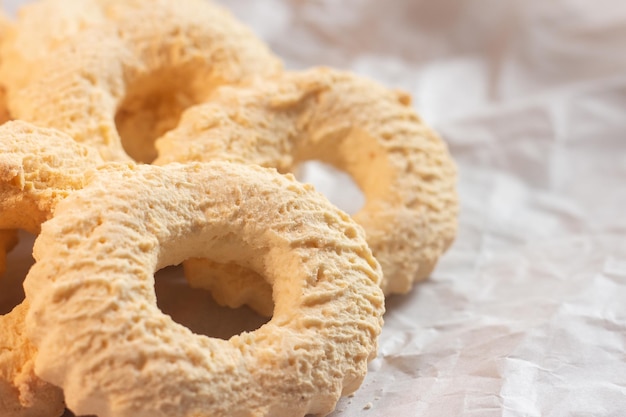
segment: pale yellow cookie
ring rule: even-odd
[[[85,172],[102,164],[102,160],[93,149],[78,144],[65,134],[56,130],[38,127],[22,121],[10,121],[0,127],[0,214],[0,229],[20,228],[35,234],[39,232],[40,225],[49,218],[56,204],[75,190],[83,187]]]
[[[68,136],[55,130],[36,127],[20,121],[12,121],[0,126],[0,229],[13,229],[5,232],[11,237],[15,229],[24,229],[38,234],[40,225],[51,216],[57,203],[85,184],[84,175],[102,162],[96,152],[77,143]],[[64,405],[61,390],[39,379],[33,371],[33,357],[36,350],[25,337],[23,329],[24,315],[28,308],[24,302],[9,313],[0,317],[0,417],[57,417],[63,413]],[[1,247],[0,253],[5,254]]]
[[[64,38],[62,43],[34,63],[37,68],[19,88],[9,89],[9,110],[18,118],[65,131],[77,141],[94,146],[106,160],[135,160],[148,163],[155,158],[154,139],[175,126],[182,111],[189,106],[203,101],[218,86],[237,82],[251,75],[270,75],[280,71],[283,65],[253,33],[222,8],[205,0],[83,0],[96,17],[88,20],[87,28]],[[49,0],[43,4],[64,7],[64,0]],[[17,63],[15,68],[11,73],[22,71]],[[50,6],[52,21],[57,20]],[[65,22],[67,16],[62,13],[60,20]],[[23,37],[35,36],[39,35],[26,33]]]
[[[301,72],[287,72],[271,79],[260,78],[238,87],[221,87],[205,103],[188,109],[182,117],[179,126],[157,141],[159,157],[154,163],[163,164],[174,161],[198,161],[220,159],[249,162],[276,168],[282,172],[294,171],[299,163],[313,159],[329,163],[351,175],[364,193],[366,204],[353,218],[365,228],[368,242],[384,271],[382,287],[386,294],[407,292],[415,282],[426,278],[455,237],[457,221],[456,169],[445,142],[417,116],[407,94],[387,89],[375,82],[350,73],[323,68],[315,68]],[[230,305],[253,302],[256,309],[267,315],[272,301],[259,299],[255,292],[267,293],[267,286],[250,272],[193,260],[186,263],[186,272],[191,282],[201,280],[216,296],[219,303]],[[218,276],[232,274],[239,277],[238,287],[249,288],[246,293],[228,294],[221,286]]]
[[[101,417],[283,416],[326,415],[333,410],[339,397],[355,391],[364,379],[368,361],[376,355],[377,338],[381,330],[384,298],[379,286],[381,270],[366,243],[362,228],[313,189],[273,170],[255,166],[217,161],[208,163],[172,164],[165,166],[121,164],[109,166],[94,175],[89,184],[58,204],[53,218],[44,224],[34,246],[35,263],[24,283],[31,309],[26,319],[27,334],[39,349],[35,367],[39,376],[64,388],[68,407],[77,414],[95,414]],[[275,307],[273,319],[258,329],[225,340],[196,335],[161,312],[156,305],[153,273],[159,268],[178,263],[192,256],[245,266],[264,277],[273,288]]]

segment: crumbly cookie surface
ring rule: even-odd
[[[84,173],[102,163],[101,159],[94,150],[76,143],[71,137],[57,130],[38,127],[22,121],[12,121],[0,126],[0,214],[0,229],[20,228],[36,234],[41,223],[49,218],[56,204],[70,193],[84,185]]]
[[[379,286],[381,269],[366,244],[363,231],[349,216],[337,209],[310,187],[268,169],[217,161],[212,163],[158,166],[117,165],[98,172],[87,186],[58,204],[54,217],[44,224],[33,250],[37,261],[25,281],[27,296],[32,302],[26,325],[29,337],[40,349],[35,369],[44,379],[63,386],[69,407],[78,414],[97,414],[101,417],[175,416],[297,416],[331,413],[340,395],[352,393],[364,379],[368,360],[375,356],[377,337],[381,330],[384,298]],[[205,257],[224,263],[235,262],[264,276],[273,287],[275,306],[273,318],[259,329],[224,340],[195,335],[157,310],[153,284],[153,270],[182,261],[190,256]]]
[[[84,147],[66,135],[52,129],[40,128],[21,121],[11,121],[0,126],[0,230],[0,240],[7,244],[14,238],[16,229],[22,229],[38,234],[40,225],[51,216],[57,203],[84,185],[86,173],[103,162],[95,151]],[[10,312],[0,317],[0,417],[57,417],[63,413],[64,405],[62,392],[58,388],[39,379],[33,371],[35,348],[28,340],[24,332],[24,318],[29,304],[25,301]],[[0,252],[3,257],[8,246],[3,247],[0,241]]]
[[[36,62],[38,67],[23,86],[9,91],[9,108],[16,117],[42,125],[63,130],[78,141],[96,147],[104,159],[149,162],[155,158],[154,139],[175,126],[182,111],[189,106],[202,101],[216,86],[237,82],[251,75],[271,75],[281,70],[282,64],[252,32],[220,7],[204,0],[111,1],[85,0],[100,18],[94,18],[95,23],[67,38],[52,52]]]
[[[415,281],[423,280],[431,273],[438,259],[451,243],[455,235],[458,207],[456,189],[456,168],[443,140],[418,117],[405,94],[387,89],[375,82],[350,73],[324,68],[316,68],[303,72],[288,72],[270,79],[257,79],[244,86],[223,87],[215,91],[207,102],[187,110],[177,127],[156,142],[160,156],[154,163],[161,164],[174,161],[210,160],[216,158],[249,162],[277,168],[281,172],[294,171],[298,163],[311,159],[323,160],[349,173],[361,188],[366,198],[365,207],[353,217],[365,228],[369,244],[383,268],[384,274],[382,285],[385,294],[407,292]],[[186,269],[191,273],[210,274],[211,266],[193,261]],[[246,273],[244,285],[262,286],[259,280]]]

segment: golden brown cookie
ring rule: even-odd
[[[90,7],[82,6],[98,16],[88,20],[87,28],[65,38],[61,45],[35,62],[37,69],[29,75],[24,87],[9,90],[9,110],[18,118],[65,131],[77,141],[95,146],[105,160],[135,160],[148,163],[155,158],[154,139],[175,126],[182,111],[189,106],[202,101],[218,86],[237,82],[251,75],[271,75],[281,70],[282,64],[253,33],[222,8],[204,0],[107,0],[84,0]],[[51,3],[61,6],[63,2],[56,0]],[[18,66],[12,73],[22,69]]]
[[[96,152],[77,143],[68,136],[51,129],[39,128],[20,121],[12,121],[0,126],[0,229],[24,229],[38,234],[40,225],[51,216],[56,204],[73,191],[82,187],[85,181],[84,174],[102,162]],[[23,302],[9,313],[0,317],[0,417],[57,417],[63,413],[64,405],[61,390],[40,380],[33,371],[33,356],[36,350],[25,337],[23,328],[27,302]]]
[[[44,224],[34,246],[35,264],[26,278],[25,289],[32,306],[26,321],[27,334],[39,349],[35,369],[44,379],[63,387],[69,408],[78,414],[96,414],[101,417],[273,416],[325,415],[332,411],[339,397],[355,391],[365,377],[368,361],[375,356],[378,335],[381,330],[384,298],[379,285],[381,270],[366,243],[362,228],[313,189],[273,170],[255,166],[217,161],[208,163],[172,164],[167,166],[116,164],[98,172],[87,186],[58,204],[53,218]],[[237,264],[258,272],[273,288],[275,303],[274,317],[259,329],[222,340],[194,334],[157,309],[153,273],[158,269],[193,256]]]
[[[309,160],[322,160],[350,174],[365,194],[366,204],[353,218],[365,228],[368,242],[384,271],[382,287],[386,294],[407,292],[415,281],[423,280],[431,273],[438,260],[454,239],[457,221],[456,167],[443,140],[421,120],[410,105],[410,98],[404,93],[390,90],[373,81],[349,73],[323,68],[315,68],[304,72],[287,72],[271,79],[259,78],[242,86],[222,87],[215,91],[206,103],[189,108],[182,117],[179,126],[157,141],[159,157],[154,163],[163,164],[174,161],[197,161],[219,159],[249,162],[276,168],[282,172],[294,171],[299,163]],[[186,272],[191,281],[200,280],[213,291],[212,280],[218,287],[214,292],[219,302],[229,305],[254,302],[257,310],[267,314],[272,302],[255,297],[255,291],[268,292],[265,284],[248,271],[229,270],[229,266],[208,265],[205,261],[187,261]],[[234,274],[240,277],[239,287],[250,289],[247,293],[229,295],[220,287],[218,276]]]

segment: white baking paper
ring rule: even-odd
[[[461,211],[458,238],[429,280],[406,295],[389,297],[379,352],[362,387],[354,396],[342,399],[332,417],[389,416],[626,417],[626,52],[626,2],[619,0],[343,0],[224,0],[227,5],[295,69],[322,64],[352,70],[413,94],[416,110],[445,137],[458,164]],[[160,306],[199,332],[227,337],[230,332],[260,325],[264,321],[248,311],[231,314],[213,306],[205,294],[191,291],[186,309],[167,295],[169,286],[189,292],[185,285],[172,278],[181,272],[171,269],[159,277]],[[327,179],[322,186],[331,199],[344,194],[345,182],[329,189]],[[305,177],[316,181],[322,176],[314,171]],[[198,324],[198,309],[205,314]],[[225,322],[235,323],[225,330]]]

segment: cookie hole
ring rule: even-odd
[[[78,416],[77,416],[69,410],[66,409],[65,413],[60,417],[80,417]],[[96,416],[79,416],[82,417],[98,417]]]
[[[346,212],[352,215],[358,212],[365,205],[365,196],[361,190],[350,175],[345,172],[338,169],[329,164],[316,160],[309,160],[299,164],[296,170],[295,175],[299,181],[312,184],[317,190],[323,194],[335,205]]]
[[[269,317],[263,317],[247,307],[233,309],[221,306],[216,303],[209,291],[191,287],[184,277],[182,266],[164,268],[155,274],[155,286],[157,297],[157,305],[162,312],[170,316],[173,320],[189,329],[194,333],[207,336],[226,340],[245,331],[254,331],[269,321]]]
[[[155,147],[155,140],[171,129],[175,128],[183,111],[187,108],[200,102],[204,88],[200,88],[198,83],[188,75],[194,73],[192,64],[176,68],[166,68],[144,75],[128,86],[125,96],[118,108],[115,118],[116,127],[124,149],[127,154],[136,161],[142,163],[151,163],[157,156],[157,151]]]
[[[4,273],[0,278],[0,315],[7,314],[23,301],[25,297],[22,283],[34,261],[32,253],[35,236],[26,232],[20,231],[18,234],[19,243],[6,255],[6,269]]]

